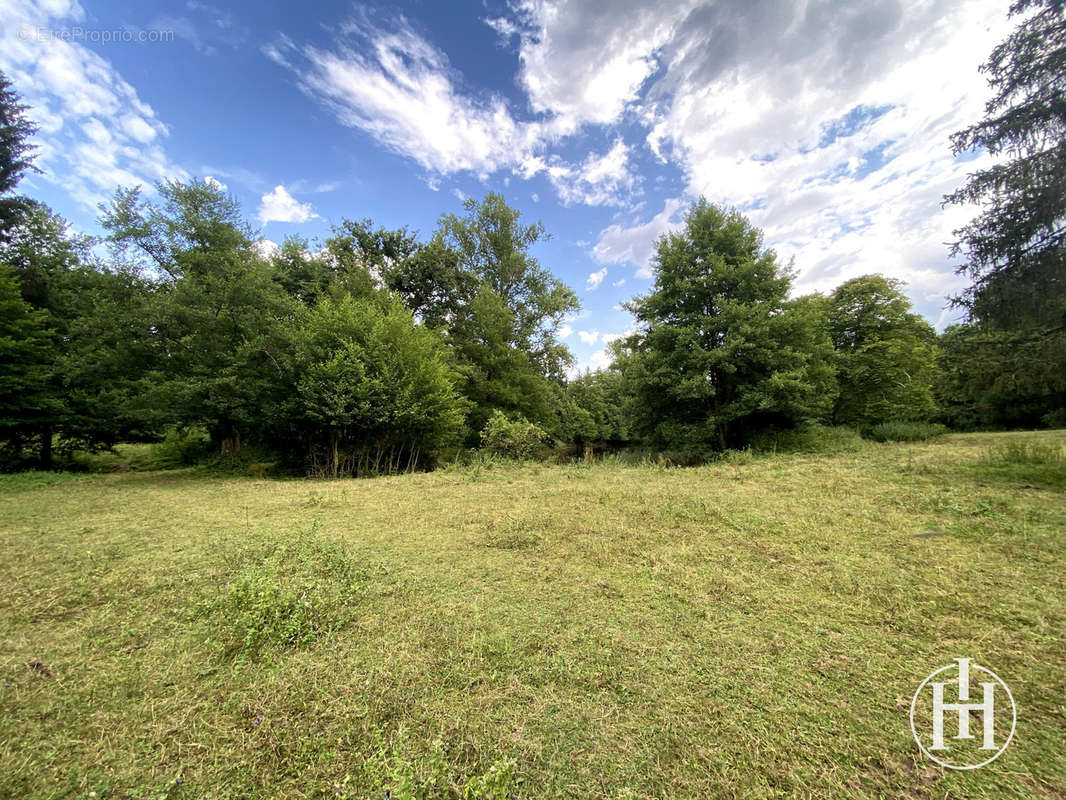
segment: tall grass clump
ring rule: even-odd
[[[1001,465],[1054,466],[1066,463],[1066,453],[1063,446],[1030,439],[1011,439],[989,447],[986,451],[984,461],[989,464]]]
[[[828,426],[817,424],[811,424],[793,429],[783,430],[770,430],[759,433],[751,440],[751,449],[757,453],[790,453],[829,454],[858,452],[867,446],[860,434],[852,428],[843,426]]]
[[[865,432],[865,437],[877,442],[894,442],[899,443],[927,441],[938,438],[946,434],[948,430],[944,425],[938,423],[916,422],[885,422],[874,426]]]

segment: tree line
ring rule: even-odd
[[[996,93],[985,120],[955,137],[958,152],[979,146],[1011,157],[972,178],[946,202],[983,202],[983,212],[960,233],[955,250],[973,284],[954,301],[969,319],[940,335],[912,308],[898,281],[874,273],[847,281],[830,293],[792,297],[793,276],[742,213],[699,200],[690,207],[680,228],[657,242],[654,286],[626,306],[636,319],[635,333],[612,343],[612,367],[568,379],[573,361],[558,332],[579,307],[577,295],[531,254],[547,233],[540,223],[529,224],[496,193],[465,201],[463,215],[443,214],[430,237],[375,226],[370,220],[343,220],[320,245],[292,236],[273,252],[264,251],[234,198],[205,181],[163,181],[153,193],[120,188],[101,212],[102,240],[75,236],[51,209],[17,192],[18,181],[33,167],[32,126],[13,86],[0,74],[0,460],[4,468],[51,467],[55,454],[202,432],[216,453],[233,457],[250,446],[268,450],[290,468],[325,475],[374,474],[432,467],[460,449],[485,445],[522,456],[538,441],[580,446],[644,446],[703,455],[748,445],[759,433],[825,423],[864,430],[883,422],[940,420],[956,428],[1066,424],[1066,282],[1063,270],[1064,167],[1063,56],[1066,38],[1061,3],[1016,2],[1022,24],[985,65]]]

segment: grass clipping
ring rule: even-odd
[[[270,541],[250,552],[246,550],[238,559],[239,566],[231,572],[221,590],[202,604],[202,611],[210,630],[210,640],[225,659],[257,659],[272,650],[306,647],[319,638],[343,627],[355,619],[359,600],[367,586],[368,574],[341,545],[321,539],[316,522],[309,532],[300,532],[281,540]]]

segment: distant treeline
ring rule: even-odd
[[[683,225],[657,243],[654,286],[627,304],[636,321],[634,333],[612,343],[612,367],[568,379],[573,360],[558,331],[579,306],[576,295],[530,254],[545,232],[541,224],[525,224],[497,193],[466,202],[464,216],[444,214],[430,238],[346,219],[319,245],[291,237],[273,252],[261,248],[233,198],[208,181],[163,182],[151,196],[120,188],[100,219],[107,235],[101,242],[75,237],[50,209],[15,192],[19,178],[33,166],[29,124],[13,90],[0,75],[0,467],[51,467],[56,454],[106,449],[122,441],[203,442],[220,457],[262,450],[293,470],[323,475],[376,474],[432,467],[463,449],[484,445],[522,457],[547,441],[577,447],[638,445],[702,456],[747,445],[758,435],[821,423],[868,429],[885,422],[942,421],[956,428],[1066,424],[1062,329],[1038,334],[975,320],[939,335],[911,307],[898,282],[875,274],[849,280],[831,293],[790,298],[792,277],[742,214],[698,200],[688,211]]]

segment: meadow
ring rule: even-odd
[[[29,473],[0,476],[0,796],[15,798],[398,798],[1059,797],[1066,795],[1066,471],[1064,430],[1029,433],[953,435],[924,444],[869,444],[854,452],[813,456],[736,454],[707,466],[681,469],[620,463],[462,467],[378,479],[321,481],[218,476],[194,469],[101,474]],[[963,773],[940,768],[920,754],[909,729],[907,705],[924,676],[958,656],[972,656],[1009,682],[1018,708],[1018,729],[1008,751],[987,767]]]

